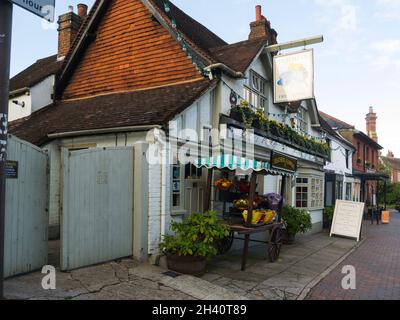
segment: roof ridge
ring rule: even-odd
[[[214,52],[215,51],[221,49],[223,49],[235,46],[244,44],[245,43],[249,43],[253,42],[256,43],[267,42],[267,40],[262,38],[259,38],[255,39],[248,39],[233,43],[211,48],[210,51]]]
[[[319,111],[322,116],[322,117],[326,117],[333,120],[341,123],[353,128],[355,128],[355,126],[348,123],[337,118],[322,111]]]

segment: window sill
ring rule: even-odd
[[[181,208],[181,210],[177,209],[178,210],[172,210],[170,215],[173,216],[179,216],[186,215],[187,213],[187,211],[186,210],[182,210]]]

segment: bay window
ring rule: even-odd
[[[267,81],[257,73],[251,70],[249,79],[244,88],[244,97],[250,104],[255,110],[260,108],[266,111],[268,106],[267,101],[267,91],[268,93]]]
[[[324,194],[323,177],[317,177],[311,176],[309,177],[300,177],[296,178],[295,193],[296,191],[296,202],[295,204],[297,208],[314,209],[323,208]]]

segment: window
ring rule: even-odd
[[[319,177],[302,177],[296,179],[296,208],[307,208],[311,209],[318,208],[322,208],[324,205],[324,192],[323,179]]]
[[[256,109],[261,107],[265,111],[267,111],[267,81],[262,77],[253,71],[250,71],[250,78],[247,84],[244,89],[244,98],[249,102],[252,107]]]
[[[371,150],[371,165],[375,165],[375,154],[374,150]]]
[[[297,178],[296,181],[296,207],[299,208],[307,208],[308,206],[308,198],[309,188],[308,183],[309,179],[307,178]]]
[[[352,184],[350,183],[346,183],[346,199],[344,200],[351,201],[352,199]]]
[[[301,107],[300,107],[298,116],[297,127],[300,132],[305,133],[307,134],[308,132],[307,113],[307,110]]]
[[[194,179],[192,180],[200,179],[202,176],[202,169],[200,168],[198,168],[192,164],[186,164],[185,167],[185,179]]]
[[[346,149],[345,153],[346,161],[346,168],[349,169],[349,160],[350,154],[349,150]]]
[[[335,190],[336,195],[336,199],[339,200],[343,200],[343,182],[341,181],[336,181],[336,192]]]
[[[357,148],[358,158],[361,158],[361,146],[360,142],[357,142]]]
[[[175,209],[177,208],[181,208],[181,193],[182,189],[181,172],[181,166],[179,165],[174,165],[172,169],[172,205]]]
[[[368,163],[369,161],[369,147],[366,147],[366,157],[365,158]]]
[[[320,178],[312,178],[311,181],[311,208],[316,208],[323,207],[323,180]]]

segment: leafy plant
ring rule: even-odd
[[[289,234],[294,235],[301,233],[305,233],[312,229],[312,222],[310,213],[307,211],[302,209],[298,209],[288,205],[283,207],[282,212],[282,218],[286,221],[287,225],[286,229]]]
[[[277,136],[299,146],[313,151],[321,155],[330,156],[330,147],[328,143],[318,141],[314,138],[307,138],[299,133],[290,126],[268,118],[260,107],[256,112],[250,107],[250,103],[243,99],[238,106],[234,106],[231,110],[231,114],[236,114],[236,117],[240,118],[246,128],[249,129],[254,126],[264,131],[268,137],[270,132],[273,136]]]
[[[160,248],[165,254],[185,256],[194,256],[211,258],[217,254],[216,241],[226,238],[229,234],[229,227],[222,223],[215,211],[209,211],[203,214],[194,213],[182,222],[171,222],[171,228],[175,235],[166,235],[160,245]]]
[[[324,212],[328,220],[331,221],[333,220],[334,212],[334,207],[328,207],[324,209]]]

